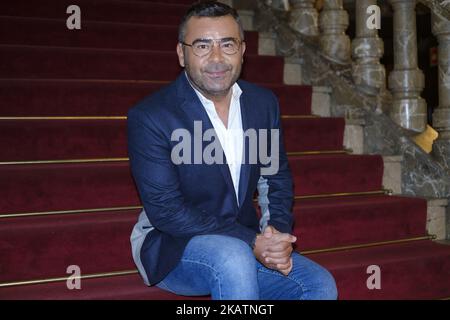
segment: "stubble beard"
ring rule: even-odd
[[[217,97],[225,96],[229,93],[230,89],[238,79],[240,75],[242,66],[241,64],[237,65],[235,69],[231,64],[221,63],[210,63],[201,69],[196,72],[191,70],[188,60],[185,64],[185,69],[190,81],[200,92],[206,96]],[[207,76],[203,73],[208,72],[221,72],[223,71],[227,71],[227,73],[231,72],[231,76],[230,81],[220,88],[214,88],[207,83],[208,81],[213,81],[213,80],[205,79]]]

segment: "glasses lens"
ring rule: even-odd
[[[235,40],[237,39],[227,39],[229,40],[222,41],[220,45],[221,48],[224,53],[229,55],[237,53],[237,52],[239,49],[239,43]]]
[[[213,45],[213,44],[212,40],[201,40],[203,41],[198,41],[193,43],[192,47],[194,54],[199,55],[197,56],[202,56],[206,55],[210,52]]]
[[[238,52],[240,46],[240,42],[235,39],[228,38],[228,39],[217,40],[209,39],[196,40],[192,45],[193,53],[196,55],[201,57],[209,54],[214,46],[214,41],[218,41],[221,51],[226,54],[232,55]]]

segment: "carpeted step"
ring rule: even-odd
[[[450,247],[426,241],[401,244],[357,249],[346,251],[308,255],[308,257],[322,264],[329,269],[336,279],[339,292],[339,299],[437,299],[450,297]],[[186,297],[174,296],[155,287],[146,287],[138,275],[129,275],[94,279],[82,280],[81,284],[82,290],[68,290],[65,282],[4,288],[0,288],[0,299],[186,299]],[[368,290],[367,285],[367,280],[372,273],[367,273],[367,268],[372,265],[380,266],[381,276],[381,289]]]
[[[423,199],[397,196],[377,195],[364,196],[336,197],[327,198],[296,200],[293,210],[295,220],[293,233],[298,237],[297,249],[301,251],[379,242],[406,239],[425,236],[425,228],[427,212],[427,202]]]
[[[174,51],[178,41],[178,27],[175,25],[149,25],[107,22],[83,21],[83,26],[81,30],[68,30],[66,27],[66,20],[35,18],[13,17],[4,17],[0,16],[0,40],[2,44],[77,47],[100,48],[131,49],[169,51]],[[246,50],[247,54],[258,54],[258,32],[246,32],[245,36]]]
[[[0,251],[3,252],[1,266],[0,283],[4,282],[64,276],[67,266],[74,264],[79,266],[84,274],[98,273],[105,270],[116,271],[134,269],[134,264],[131,257],[129,238],[140,209],[123,211],[110,211],[29,217],[5,218],[0,221],[0,231],[3,239],[0,243]],[[412,198],[380,196],[372,197],[353,197],[336,199],[308,200],[297,201],[294,210],[297,222],[293,233],[299,238],[296,249],[302,251],[376,242],[398,240],[423,236],[426,217],[426,201]]]
[[[0,161],[23,161],[100,158],[121,158],[128,157],[126,130],[127,125],[126,120],[0,120],[0,149],[5,150],[0,157]],[[302,151],[333,150],[341,150],[344,126],[344,118],[288,118],[282,120],[287,151],[297,152]],[[9,148],[12,144],[16,148]]]
[[[431,241],[420,241],[400,244],[358,249],[329,253],[325,253],[310,255],[308,257],[328,268],[336,279],[340,299],[438,299],[450,297],[450,246],[435,243]],[[373,265],[380,266],[381,290],[367,288],[367,281],[374,271],[367,273],[368,267]]]
[[[0,125],[0,148],[13,144],[16,148],[10,148],[0,156],[0,161],[23,161],[46,160],[79,159],[118,158],[128,158],[127,143],[127,125],[126,120],[1,120]]]
[[[40,0],[39,4],[31,2],[27,0],[16,0],[0,6],[0,15],[5,16],[34,17],[60,19],[66,19],[71,15],[66,13],[67,8],[71,5],[76,4],[80,7],[81,13],[81,30],[83,30],[83,21],[105,21],[135,23],[150,24],[155,24],[178,25],[182,17],[190,6],[177,3],[165,3],[162,1],[158,3],[143,1],[102,0],[77,0],[76,3],[71,0]],[[68,29],[65,25],[61,27]]]
[[[0,200],[1,213],[38,212],[45,211],[101,208],[132,206],[140,204],[137,192],[127,162],[116,162],[112,163],[101,163],[23,165],[0,165],[0,189],[4,191],[4,195]]]
[[[52,283],[34,285],[0,288],[0,300],[32,300],[36,299],[43,300],[73,300],[77,299],[86,300],[171,300],[197,299],[195,298],[179,296],[162,290],[157,287],[149,287],[144,284],[141,278],[138,274],[118,276],[103,278],[85,279],[81,280],[81,290],[69,290],[65,281]],[[209,297],[202,297],[204,299]]]
[[[323,154],[321,155],[293,156],[289,158],[289,162],[292,173],[296,195],[304,196],[322,194],[345,193],[351,193],[378,190],[382,189],[383,164],[383,160],[381,156],[375,155],[369,155]]]
[[[343,150],[343,139],[345,124],[345,118],[284,118],[282,121],[282,127],[286,150],[288,152],[304,151]]]
[[[135,267],[131,254],[130,234],[141,210],[129,210],[125,211],[111,211],[29,217],[7,218],[0,220],[0,232],[2,236],[0,243],[0,251],[2,255],[0,283],[5,282],[45,278],[51,278],[65,276],[68,265],[77,265],[81,268],[81,272],[87,274],[100,273],[106,270],[115,271],[134,269]]]
[[[144,82],[132,81],[84,80],[57,79],[53,80],[30,79],[26,80],[16,79],[0,79],[0,100],[5,107],[0,109],[0,117],[13,116],[125,116],[130,108],[140,100],[159,89],[168,83],[155,81]],[[273,90],[279,99],[281,112],[284,115],[306,115],[311,113],[311,97],[312,91],[311,86],[304,86],[268,84],[261,85]]]
[[[164,80],[169,81],[175,79],[182,69],[178,63],[178,59],[175,52],[161,51],[153,51],[73,48],[57,47],[16,46],[0,45],[0,74],[5,78],[65,78],[88,79],[121,79],[144,80]],[[283,84],[284,59],[280,57],[247,55],[244,62],[242,77],[247,80],[254,82]],[[153,78],[158,74],[158,79]],[[260,70],[265,70],[264,74]]]
[[[128,162],[108,163],[43,164],[25,165],[0,165],[0,189],[3,193],[0,199],[0,213],[40,212],[45,211],[117,207],[139,205],[139,199],[130,172]],[[288,158],[293,172],[295,187],[295,194],[300,196],[341,192],[357,192],[379,190],[381,186],[383,163],[381,156],[321,155],[297,156]]]

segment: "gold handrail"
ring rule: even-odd
[[[20,165],[43,164],[55,164],[78,163],[85,163],[108,162],[124,162],[129,161],[129,157],[120,157],[118,158],[104,158],[72,159],[50,160],[40,160],[18,161],[0,161],[0,165]],[[326,154],[347,154],[352,152],[348,149],[343,149],[341,150],[334,150],[312,151],[305,151],[287,152],[287,156],[315,155]]]
[[[127,116],[0,116],[0,120],[127,120]],[[320,118],[319,116],[313,115],[281,115],[281,119],[303,119],[316,118]]]
[[[417,237],[413,238],[403,239],[388,241],[369,243],[357,245],[337,247],[334,247],[316,250],[312,250],[301,252],[302,255],[308,255],[320,253],[333,252],[347,250],[380,246],[403,243],[425,240],[430,240],[435,239],[435,236],[430,235],[430,236]],[[63,277],[31,280],[19,281],[0,283],[0,288],[18,286],[49,283],[56,282],[61,282],[66,281],[70,278],[73,278],[73,276],[65,276]],[[103,278],[107,277],[129,275],[138,273],[138,270],[124,270],[126,271],[121,271],[102,273],[83,275],[80,276],[79,279],[84,279]]]
[[[6,213],[0,214],[0,219],[5,218],[32,217],[30,216],[46,216],[64,214],[74,214],[96,212],[123,211],[142,209],[144,207],[140,205],[138,206],[130,206],[118,207],[102,208],[82,209],[66,210],[50,211],[36,212],[14,213]],[[339,197],[355,196],[364,195],[391,194],[393,190],[385,189],[381,190],[364,192],[346,193],[324,194],[304,196],[295,196],[293,200],[312,199],[318,198]],[[257,198],[254,198],[253,201],[258,202]]]
[[[54,211],[34,212],[20,213],[4,214],[0,214],[0,218],[15,218],[20,217],[43,216],[59,215],[68,214],[78,214],[85,213],[100,212],[123,211],[142,209],[143,208],[140,204],[139,206],[128,206],[120,207],[98,208],[86,209],[64,210]]]

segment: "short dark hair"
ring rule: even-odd
[[[242,40],[244,39],[244,33],[242,23],[240,18],[236,10],[225,4],[215,1],[199,1],[191,6],[183,17],[179,26],[178,39],[179,42],[184,42],[185,35],[186,31],[186,24],[188,20],[192,17],[221,17],[225,16],[230,15],[235,19],[239,26],[240,35]]]

